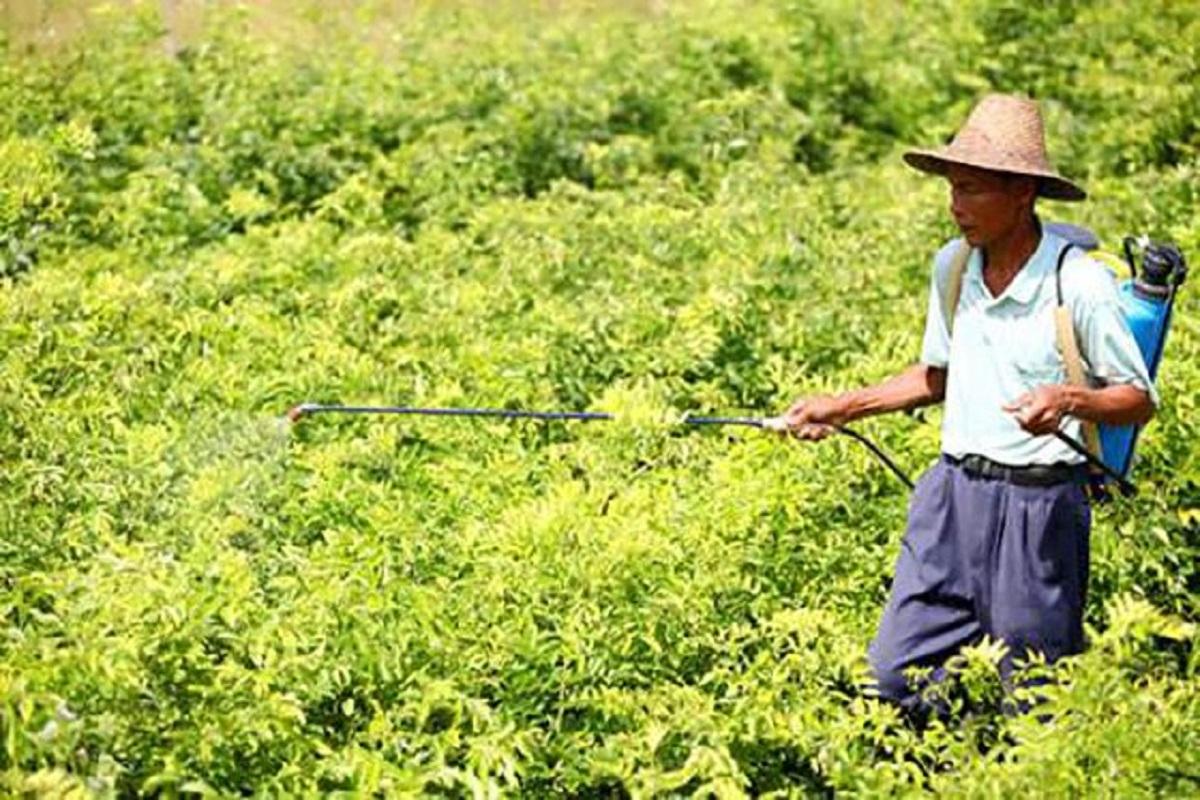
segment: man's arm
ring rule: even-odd
[[[899,410],[907,410],[940,402],[944,399],[950,348],[950,331],[942,306],[940,285],[944,283],[951,265],[950,260],[957,247],[957,240],[944,246],[935,257],[931,276],[920,361],[889,379],[875,385],[835,395],[823,395],[798,399],[782,418],[788,432],[800,438],[814,440],[821,439],[833,432],[832,425],[839,425],[868,416]]]
[[[821,395],[797,400],[784,416],[789,431],[801,438],[815,440],[822,439],[833,431],[832,427],[865,417],[900,410],[908,410],[940,402],[944,399],[946,375],[945,368],[919,363],[878,384],[834,395]]]
[[[1035,435],[1052,434],[1060,429],[1062,417],[1066,415],[1093,422],[1114,425],[1145,425],[1154,414],[1154,404],[1148,392],[1131,384],[1118,384],[1099,388],[1092,388],[1068,385],[1046,385],[1026,393],[1011,403],[1004,406],[1004,410],[1014,414],[1017,420],[1026,431]]]
[[[1064,385],[1065,405],[1064,413],[1086,420],[1111,425],[1146,425],[1154,415],[1155,407],[1148,392],[1131,384],[1121,384],[1096,389]]]

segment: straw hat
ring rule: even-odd
[[[936,150],[911,149],[902,155],[906,163],[923,172],[945,175],[949,164],[959,164],[992,170],[1032,176],[1039,179],[1039,196],[1066,201],[1079,201],[1086,198],[1086,192],[1076,184],[1056,173],[1047,157],[1042,116],[1036,101],[1011,95],[992,94],[984,97],[975,107],[949,145]]]

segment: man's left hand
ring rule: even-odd
[[[1066,388],[1059,385],[1045,385],[1023,394],[1012,402],[1003,406],[1004,410],[1013,414],[1023,429],[1033,435],[1048,435],[1059,431],[1063,415],[1069,412]]]

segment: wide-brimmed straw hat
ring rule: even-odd
[[[949,145],[936,150],[914,149],[903,153],[904,162],[917,169],[932,174],[945,175],[949,164],[957,164],[1010,173],[1032,176],[1038,178],[1039,196],[1066,201],[1079,201],[1086,198],[1086,193],[1081,187],[1058,174],[1050,164],[1046,151],[1043,120],[1037,103],[1031,99],[1009,95],[991,94],[979,101]]]

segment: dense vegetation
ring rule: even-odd
[[[1174,240],[1199,260],[1200,6],[1191,3],[847,2],[776,1],[594,10],[459,6],[264,32],[252,14],[216,11],[176,57],[164,56],[156,7],[96,14],[86,35],[46,52],[0,39],[0,779],[4,793],[119,795],[365,793],[788,796],[935,792],[944,796],[1176,796],[1200,793],[1200,460],[1195,413],[1200,371],[1197,291],[1185,293],[1159,382],[1165,404],[1144,437],[1136,476],[1143,494],[1096,512],[1086,654],[1060,664],[1038,714],[1002,715],[994,643],[966,652],[945,691],[961,714],[919,729],[862,692],[865,649],[883,605],[905,515],[906,490],[849,439],[803,447],[741,430],[688,430],[672,423],[685,411],[774,414],[800,393],[847,388],[892,373],[917,357],[931,253],[951,234],[943,184],[900,165],[901,147],[941,142],[989,87],[1043,97],[1056,162],[1094,195],[1082,206],[1045,205],[1045,217],[1089,224],[1111,243],[1130,231]],[[289,428],[279,415],[300,400],[613,410],[621,422],[589,425],[317,417]],[[937,457],[939,412],[861,422],[913,474]]]

